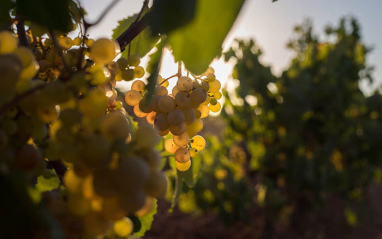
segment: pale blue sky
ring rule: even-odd
[[[360,23],[362,36],[367,45],[374,46],[373,52],[369,55],[368,62],[375,66],[374,76],[378,81],[382,83],[382,32],[381,28],[382,20],[382,0],[280,0],[275,3],[271,3],[271,0],[247,0],[240,15],[225,42],[226,47],[230,44],[235,37],[246,38],[253,37],[264,52],[262,62],[272,65],[272,69],[276,74],[286,67],[292,54],[285,48],[286,43],[292,35],[293,26],[308,18],[312,19],[316,30],[321,32],[328,23],[337,24],[340,18],[344,16],[355,16]],[[91,37],[95,38],[102,37],[110,37],[112,33],[112,29],[116,26],[118,21],[139,11],[143,0],[122,0],[114,7],[101,24],[94,28],[90,33]],[[101,0],[81,0],[82,3],[88,12],[89,20],[97,18],[100,13],[111,1]]]

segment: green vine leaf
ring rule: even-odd
[[[136,236],[140,237],[144,236],[145,232],[149,230],[150,230],[152,223],[154,219],[154,216],[157,212],[157,199],[154,199],[154,206],[150,212],[146,215],[137,219],[139,219],[141,223],[141,227],[139,231],[133,234]]]
[[[192,22],[171,32],[168,37],[176,61],[183,61],[187,69],[197,75],[202,74],[217,55],[225,38],[232,26],[245,0],[238,0],[234,1],[230,0],[198,0],[196,8],[196,14]]]
[[[40,192],[50,191],[59,187],[60,183],[60,181],[57,175],[54,171],[46,169],[50,172],[48,177],[46,173],[44,174],[46,175],[40,175],[37,179],[36,189]]]
[[[131,40],[130,53],[133,54],[137,54],[141,57],[144,57],[155,45],[158,41],[159,40],[159,36],[153,36],[151,33],[149,28],[147,28],[141,32],[132,42]],[[113,31],[112,39],[117,39],[124,31],[128,29],[138,16],[138,14],[134,14],[134,15],[124,19],[118,22],[118,25]],[[122,53],[122,57],[127,58],[128,56],[128,47],[126,47],[126,50]]]

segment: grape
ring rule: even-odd
[[[108,114],[106,118],[101,122],[100,130],[104,136],[112,141],[120,139],[126,139],[129,135],[130,132],[129,127],[129,122],[125,116],[121,113],[119,113],[116,111]]]
[[[210,87],[211,86],[207,83],[209,82],[202,82],[200,86],[200,88],[204,90],[206,92],[208,92]]]
[[[144,96],[146,97],[143,97],[139,103],[139,107],[141,111],[145,113],[149,113],[153,111],[155,102],[148,98],[148,96]]]
[[[178,148],[174,154],[175,160],[180,163],[185,163],[190,160],[190,153],[188,149],[181,147],[179,148]]]
[[[134,71],[130,69],[125,69],[127,70],[121,70],[121,78],[126,81],[130,81],[134,79],[135,78]]]
[[[219,111],[221,109],[221,105],[218,101],[217,104],[213,105],[211,105],[213,104],[209,105],[209,109],[213,112],[215,113]]]
[[[112,197],[107,197],[102,200],[102,208],[101,213],[106,219],[111,220],[119,220],[123,218],[126,214],[126,212],[125,211],[121,209],[119,198],[116,196]]]
[[[164,196],[166,192],[167,188],[167,179],[165,175],[162,171],[156,170],[152,170],[149,178],[145,186],[145,191],[146,189],[147,194],[155,198],[160,198]]]
[[[35,76],[39,69],[39,66],[37,62],[35,61],[34,60],[31,64],[23,69],[20,75],[20,79],[23,80],[27,80],[33,78]]]
[[[209,85],[209,92],[214,93],[218,92],[220,90],[221,86],[221,85],[220,81],[216,80],[208,83]]]
[[[206,100],[201,104],[205,105],[208,105],[210,102],[211,98],[208,94]]]
[[[26,170],[30,170],[36,167],[42,159],[42,157],[40,151],[32,145],[28,144],[23,144],[17,151],[15,155],[14,161],[17,166],[21,169]]]
[[[176,134],[173,138],[173,141],[177,146],[182,147],[186,147],[188,144],[190,140],[189,136],[186,132],[184,133],[183,134],[178,136]]]
[[[205,73],[203,73],[204,76],[208,76],[208,74],[213,73],[215,73],[215,71],[213,67],[209,66]]]
[[[120,220],[115,222],[113,226],[113,230],[116,235],[120,237],[126,237],[132,233],[133,231],[133,222],[127,217],[125,217]]]
[[[174,86],[172,90],[172,96],[175,97],[176,97],[176,96],[179,91],[180,90],[176,87],[178,86]]]
[[[158,106],[162,111],[167,113],[175,109],[176,104],[174,98],[168,95],[164,95],[166,96],[161,96],[158,101]]]
[[[123,210],[126,211],[129,215],[129,213],[133,213],[139,210],[144,207],[145,204],[146,194],[143,190],[139,189],[132,192],[123,191],[120,195],[120,204]]]
[[[18,44],[18,40],[11,32],[7,31],[0,31],[0,54],[4,54],[13,52],[17,48]]]
[[[175,102],[177,106],[178,107],[182,109],[187,108],[189,108],[191,106],[190,95],[189,93],[181,92],[179,92],[175,97]]]
[[[188,133],[189,137],[193,137],[194,136],[200,131],[203,129],[203,121],[202,123],[201,119],[196,119],[192,124],[188,125],[187,124],[186,131]]]
[[[100,168],[94,171],[93,185],[94,191],[94,192],[99,195],[103,197],[112,197],[117,195],[119,191],[119,189],[118,185],[115,181],[115,171],[113,171],[107,168]]]
[[[86,96],[79,102],[79,108],[82,113],[86,116],[90,117],[91,118],[98,118],[104,114],[107,106],[107,98],[104,91],[98,88],[93,88],[95,89],[90,90]]]
[[[215,75],[216,74],[210,73],[208,74],[206,79],[210,82],[215,81],[216,78]]]
[[[90,58],[96,62],[98,63],[105,64],[109,64],[115,57],[120,51],[119,44],[114,41],[109,39],[103,38],[101,38],[92,43],[90,51]]]
[[[108,220],[102,216],[102,214],[98,212],[91,211],[85,216],[84,220],[84,224],[86,233],[92,236],[97,236],[103,234],[109,229],[111,225],[109,221],[110,220]]]
[[[117,62],[118,65],[120,70],[125,70],[127,68],[128,64],[128,60],[125,58],[122,57],[118,59]]]
[[[140,63],[140,59],[139,55],[135,54],[130,55],[127,59],[127,61],[128,65],[133,66],[138,66]]]
[[[179,78],[177,82],[177,89],[180,91],[190,91],[193,87],[193,83],[191,79],[191,78],[184,76],[183,76]]]
[[[178,170],[184,172],[182,171],[186,171],[190,168],[191,164],[191,160],[188,161],[184,163],[181,163],[177,161],[175,161],[175,165]]]
[[[162,162],[162,157],[160,153],[156,150],[154,149],[149,149],[145,148],[137,151],[137,154],[144,159],[147,164],[149,165],[151,170],[154,169],[158,169]]]
[[[138,105],[142,98],[141,94],[136,90],[131,90],[127,92],[126,92],[125,96],[125,100],[128,105],[133,106]]]
[[[184,113],[180,110],[179,109],[175,109],[170,112],[169,112],[167,116],[167,120],[170,126],[177,126],[185,122],[185,117]]]
[[[147,113],[146,120],[149,124],[154,125],[155,120],[156,116],[156,112],[155,111],[151,112],[148,114]]]
[[[73,42],[73,45],[77,46],[81,45],[82,41],[82,39],[78,37],[76,37],[75,39],[74,37],[72,44]]]
[[[168,94],[168,91],[166,87],[162,86],[157,86],[155,93],[157,95],[164,96]]]
[[[199,118],[206,118],[209,114],[210,109],[209,108],[207,105],[202,104],[198,107],[197,111],[198,109],[201,113],[201,117]]]
[[[105,138],[98,134],[90,133],[83,131],[78,140],[78,147],[82,160],[89,168],[93,168],[97,167],[102,166],[109,160],[111,156],[110,147],[110,142]]]
[[[131,88],[131,90],[135,90],[139,92],[144,93],[146,90],[146,84],[141,80],[137,80],[133,82]]]
[[[136,116],[141,118],[146,116],[148,114],[143,112],[142,112],[139,107],[139,105],[135,105],[133,109],[133,111]]]
[[[199,151],[203,150],[205,147],[206,143],[205,139],[201,136],[200,135],[196,135],[196,136],[192,138],[190,142],[191,142],[191,147],[197,149]]]
[[[159,139],[156,132],[152,127],[144,126],[138,128],[135,133],[135,140],[138,146],[139,146],[143,148],[153,148],[158,143]]]
[[[69,169],[65,174],[63,180],[63,182],[66,188],[72,193],[76,194],[80,194],[82,191],[82,187],[83,179],[77,176],[74,171],[73,169]]]
[[[187,124],[183,123],[177,126],[170,126],[169,128],[170,132],[174,135],[179,135],[183,134],[186,130],[186,125]]]
[[[17,48],[13,53],[17,55],[21,61],[23,69],[31,65],[34,60],[35,62],[35,58],[32,52],[29,48],[25,47],[22,46],[22,47]]]
[[[216,105],[217,104],[217,100],[215,98],[211,97],[210,100],[210,104],[212,105]]]
[[[63,36],[59,38],[58,41],[59,44],[62,49],[63,47],[63,50],[66,50],[72,47],[73,45],[73,40],[69,37],[63,37]]]
[[[79,216],[85,216],[90,210],[90,204],[88,200],[84,198],[79,194],[69,194],[68,200],[67,203],[68,210],[74,215]]]
[[[180,147],[178,146],[174,143],[173,139],[168,139],[165,143],[165,149],[167,152],[172,154],[176,152],[175,151]]]
[[[192,157],[196,157],[198,152],[198,150],[194,148],[190,148],[189,150],[191,158]]]
[[[190,124],[194,122],[196,118],[196,114],[195,109],[191,108],[185,108],[187,109],[182,109],[183,114],[184,112],[185,119],[186,120],[184,120],[186,124]]]
[[[169,134],[169,129],[167,129],[162,131],[158,130],[158,132],[157,132],[159,136],[167,136],[165,135]]]
[[[144,68],[140,66],[138,66],[134,68],[134,74],[135,78],[140,78],[144,76],[145,72]]]
[[[214,94],[214,98],[218,100],[222,98],[222,93],[218,92],[217,92],[215,93]]]
[[[200,88],[195,88],[191,93],[190,98],[191,104],[193,107],[197,107],[207,99],[207,94],[204,90]]]
[[[37,114],[40,120],[41,120],[46,123],[54,122],[58,117],[59,113],[59,106],[56,107],[55,105],[50,106],[46,106],[40,105],[37,110]]]
[[[170,126],[167,120],[167,114],[165,113],[160,113],[155,116],[155,119],[154,124],[157,129],[161,131],[163,131],[167,130]]]

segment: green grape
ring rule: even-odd
[[[121,113],[119,113],[116,111],[108,114],[104,120],[101,123],[100,129],[103,135],[107,138],[113,141],[116,140],[121,139],[125,139],[129,136],[130,132],[129,127],[129,122],[125,116]]]
[[[0,31],[0,54],[3,54],[10,53],[16,50],[18,45],[18,40],[11,32],[7,31]]]
[[[162,131],[158,129],[157,132],[159,136],[167,136],[165,135],[169,134],[169,129],[164,130]]]
[[[179,109],[175,109],[171,111],[167,114],[167,120],[170,126],[177,126],[185,122],[185,117],[184,113],[180,110]]]
[[[52,106],[47,106],[39,105],[37,109],[37,114],[40,120],[41,120],[46,123],[54,122],[54,121],[58,119],[59,113],[59,106],[51,105]]]
[[[133,111],[136,116],[141,118],[147,116],[147,113],[141,111],[140,106],[139,108],[139,104],[138,104],[134,106]]]
[[[35,57],[30,49],[26,47],[22,46],[18,48],[13,52],[13,53],[17,55],[21,61],[23,69],[31,65],[34,60],[35,62]]]
[[[188,92],[188,91],[192,90],[193,86],[193,82],[192,82],[191,78],[190,78],[186,76],[183,76],[179,78],[177,82],[177,89],[180,91],[184,91]]]
[[[181,163],[177,161],[175,161],[175,165],[178,170],[184,172],[182,171],[187,171],[191,166],[191,160],[186,161],[188,162],[182,163]]]
[[[152,170],[149,177],[148,181],[147,181],[145,186],[145,190],[148,195],[153,197],[156,198],[160,198],[164,196],[166,192],[167,188],[167,179],[165,175],[162,171],[156,170]]]
[[[134,79],[135,78],[134,71],[130,69],[125,69],[127,70],[121,70],[121,78],[126,81],[130,81]]]
[[[206,118],[209,114],[210,109],[207,105],[201,104],[198,108],[197,110],[199,110],[201,114],[201,117],[199,118]]]
[[[111,226],[111,225],[110,221],[103,217],[101,213],[100,212],[90,211],[84,218],[84,224],[85,230],[88,235],[94,236],[98,236],[104,234]]]
[[[127,213],[121,208],[120,203],[119,197],[115,196],[113,197],[107,197],[102,200],[102,209],[101,213],[106,219],[114,221],[117,220],[124,218]]]
[[[107,163],[111,156],[110,142],[105,138],[100,135],[89,132],[83,132],[79,137],[77,144],[78,149],[82,160],[89,168],[93,168],[97,167],[102,166]]]
[[[209,107],[210,110],[215,113],[219,111],[220,111],[221,107],[221,105],[218,101],[217,104],[214,105],[210,104]]]
[[[162,86],[157,86],[156,91],[155,89],[155,94],[158,95],[163,96],[168,95],[168,91],[166,87]]]
[[[190,148],[189,150],[191,158],[192,157],[196,157],[198,153],[198,150],[194,148]]]
[[[118,65],[120,70],[123,70],[127,68],[128,64],[128,60],[125,58],[122,57],[118,59],[117,62]]]
[[[220,92],[215,92],[214,94],[214,98],[218,100],[222,98],[222,93]]]
[[[180,92],[176,94],[175,98],[175,102],[178,108],[179,107],[180,109],[189,108],[191,106],[190,95],[189,93],[181,92]]]
[[[39,67],[39,72],[41,72],[45,73],[50,69],[50,65],[49,62],[43,59],[38,61]]]
[[[133,82],[131,88],[133,90],[135,90],[142,93],[142,94],[145,93],[146,89],[146,84],[141,80],[137,80]]]
[[[131,90],[127,92],[126,92],[125,96],[125,100],[127,104],[131,106],[135,106],[138,105],[142,98],[141,94],[136,90]]]
[[[117,182],[121,193],[125,192],[132,193],[136,191],[141,190],[146,183],[149,177],[150,173],[150,168],[146,160],[140,157],[133,155],[135,156],[121,157],[119,159],[119,164],[115,171],[113,175],[115,182]],[[145,147],[140,150],[148,149]]]
[[[75,125],[80,123],[81,119],[81,115],[80,114],[76,109],[70,108],[66,108],[60,112],[60,120],[64,126],[69,128]]]
[[[40,151],[32,145],[28,144],[24,144],[17,150],[15,156],[14,161],[17,167],[24,170],[30,170],[36,167],[42,159],[42,157]]]
[[[200,83],[196,80],[194,81],[193,82],[193,87],[194,89],[199,88],[201,87]]]
[[[152,110],[157,113],[164,113],[159,107],[159,101],[162,96],[158,95],[154,95],[154,96],[150,104]]]
[[[163,95],[165,96],[161,96],[158,101],[158,106],[160,110],[167,113],[175,109],[176,104],[174,98],[168,95]]]
[[[153,169],[158,169],[161,164],[162,160],[162,157],[160,153],[155,149],[149,149],[145,148],[145,149],[138,150],[137,153],[140,157],[142,157],[150,167],[151,171]]]
[[[156,116],[156,112],[154,111],[150,112],[148,115],[147,113],[146,120],[149,124],[154,125]]]
[[[188,132],[189,137],[193,137],[199,132],[203,129],[203,123],[201,119],[197,119],[191,124],[187,125],[186,130],[187,134]]]
[[[115,109],[120,110],[123,108],[123,102],[121,101],[115,101],[114,105],[115,107]]]
[[[186,124],[190,124],[194,122],[196,118],[196,112],[194,108],[185,108],[187,109],[182,109],[182,111],[185,117],[185,120],[184,120]]]
[[[154,100],[150,99],[149,98],[148,96],[144,96],[139,103],[139,107],[141,111],[145,113],[149,113],[153,111],[155,106],[155,102],[156,103]]]
[[[108,97],[108,102],[109,104],[115,101],[117,97],[117,93],[118,94],[116,90],[114,89],[110,89],[112,90],[108,90],[106,93],[107,99]]]
[[[119,66],[117,62],[113,61],[108,65],[108,68],[114,70],[116,73],[119,69]]]
[[[213,73],[215,73],[215,71],[213,67],[209,66],[205,73],[203,73],[204,76],[208,76],[208,74]]]
[[[167,141],[166,139],[165,146],[165,150],[169,153],[174,154],[179,147],[179,146],[174,143],[173,139],[168,139]]]
[[[214,73],[210,73],[206,76],[208,77],[206,78],[208,81],[209,82],[215,81],[216,77]]]
[[[217,103],[217,99],[213,98],[215,97],[210,97],[210,104],[212,105],[216,105]]]
[[[37,62],[35,61],[32,62],[32,63],[21,71],[20,78],[22,80],[27,80],[33,78],[37,73],[39,69],[39,66]]]
[[[47,138],[49,133],[48,131],[48,127],[44,124],[40,125],[34,125],[31,130],[31,136],[35,142],[38,141],[42,141]]]
[[[135,133],[135,140],[138,146],[139,146],[142,148],[154,148],[157,143],[158,143],[159,139],[156,132],[152,127],[144,126],[138,128]]]
[[[113,226],[113,230],[116,235],[120,237],[126,237],[132,233],[133,231],[133,222],[127,217],[125,217],[115,222]]]
[[[213,81],[208,83],[209,85],[209,92],[214,93],[219,92],[220,88],[221,88],[221,84],[220,81],[216,80]]]
[[[60,37],[58,40],[58,42],[62,49],[63,48],[65,50],[70,49],[73,45],[73,40],[69,37],[65,36],[67,37]]]
[[[186,133],[186,125],[187,124],[183,123],[177,126],[170,126],[169,128],[170,132],[174,135],[180,135],[184,133],[185,131]]]
[[[86,116],[92,118],[98,118],[104,114],[108,103],[106,95],[103,89],[95,88],[91,90],[90,90],[86,96],[82,99],[80,100],[79,104],[79,108],[82,113]]]
[[[101,38],[93,42],[91,45],[90,53],[89,55],[91,59],[98,63],[105,64],[109,64],[115,57],[120,51],[119,45],[115,41],[105,38]],[[87,44],[87,46],[89,42],[88,40]]]
[[[144,68],[140,66],[138,66],[134,68],[134,74],[135,78],[140,78],[144,76],[145,72]]]
[[[21,70],[21,62],[19,58],[15,55],[11,54],[8,54],[4,55],[0,55],[0,92],[3,94],[8,94],[12,95],[17,87],[16,82],[18,81]]]
[[[98,195],[102,196],[103,197],[112,197],[118,195],[120,189],[118,184],[115,180],[116,174],[115,176],[115,171],[113,171],[107,168],[102,168],[95,170],[93,176],[93,184],[94,192]]]
[[[203,150],[204,149],[206,145],[206,141],[205,140],[202,136],[198,135],[196,135],[196,136],[192,138],[190,142],[191,142],[191,147],[197,149],[199,151]]]
[[[125,210],[128,214],[131,213],[131,214],[139,210],[144,207],[145,204],[146,194],[142,189],[138,189],[133,192],[123,191],[120,195],[120,203],[123,210]]]
[[[172,90],[172,97],[176,97],[177,93],[178,95],[179,89],[176,87],[178,86],[174,86]]]
[[[80,46],[82,43],[82,39],[78,37],[77,37],[73,39],[72,44],[76,46]]]
[[[184,133],[183,134],[178,136],[176,134],[173,138],[174,143],[178,146],[181,147],[186,147],[190,141],[189,135],[188,135],[187,132]]]
[[[186,148],[181,147],[179,148],[178,148],[174,154],[175,160],[180,163],[187,163],[185,162],[190,161],[190,153],[188,149]]]
[[[207,94],[204,90],[200,88],[196,88],[191,92],[190,99],[192,107],[194,107],[196,108],[201,104],[207,99]]]
[[[134,54],[130,55],[127,59],[127,61],[128,65],[133,66],[139,66],[140,62],[140,58],[138,54]]]
[[[200,86],[200,88],[204,90],[205,92],[209,92],[209,90],[210,86],[208,82],[202,82]]]
[[[155,126],[158,130],[163,131],[167,130],[170,126],[167,119],[167,114],[165,113],[159,113],[161,114],[156,114],[155,118],[154,123]]]

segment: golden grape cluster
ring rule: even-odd
[[[221,85],[220,81],[216,79],[213,68],[209,67],[203,75],[190,77],[177,74],[178,79],[170,94],[167,88],[169,85],[168,79],[163,79],[160,75],[158,78],[154,96],[150,99],[146,89],[146,85],[142,80],[137,80],[132,83],[131,88],[125,95],[125,100],[127,104],[133,107],[134,114],[138,117],[145,117],[148,123],[152,125],[156,128],[158,135],[165,136],[169,134],[174,136],[166,141],[164,146],[166,151],[174,155],[176,168],[180,171],[187,171],[191,165],[191,157],[195,157],[200,150],[204,149],[206,142],[202,136],[196,134],[203,129],[203,123],[201,119],[207,117],[210,111],[217,112],[222,108],[218,101],[222,96],[220,91]]]
[[[30,177],[36,177],[46,172],[46,167],[61,161],[67,169],[62,181],[68,193],[46,192],[43,200],[52,214],[61,224],[67,238],[77,238],[85,236],[113,236],[126,237],[133,231],[133,225],[128,215],[142,216],[148,213],[154,205],[154,198],[163,197],[167,188],[167,179],[159,167],[162,159],[160,153],[154,149],[159,140],[156,131],[151,127],[139,127],[131,137],[131,127],[122,103],[117,100],[117,92],[114,88],[117,80],[129,80],[142,77],[145,73],[143,68],[139,66],[140,59],[134,55],[130,58],[112,62],[119,51],[119,45],[114,41],[104,38],[93,41],[84,36],[72,39],[67,36],[56,37],[45,34],[34,34],[32,27],[28,32],[29,47],[20,46],[15,34],[9,31],[0,31],[0,170],[5,173],[14,170],[22,170]]]

